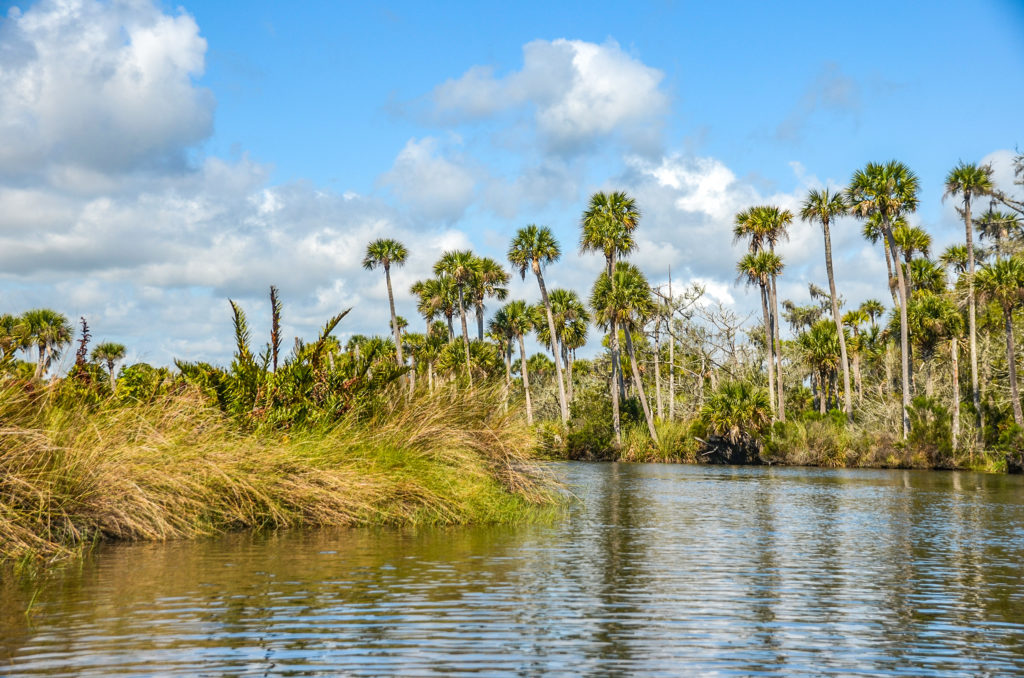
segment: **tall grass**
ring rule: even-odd
[[[343,419],[327,429],[297,433],[243,433],[196,392],[167,397],[150,404],[65,409],[17,386],[0,386],[0,561],[44,561],[68,556],[99,540],[161,540],[207,535],[234,529],[337,525],[402,524],[444,524],[519,521],[557,505],[559,493],[552,477],[529,457],[536,440],[517,412],[502,413],[498,391],[447,389],[406,402],[404,397],[394,397],[388,410],[369,420]]]

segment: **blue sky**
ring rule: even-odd
[[[267,285],[282,287],[290,331],[306,336],[339,307],[356,306],[346,332],[385,333],[384,282],[358,268],[361,249],[371,237],[391,236],[406,240],[414,256],[396,280],[400,313],[416,318],[406,289],[446,247],[470,247],[500,259],[514,229],[531,222],[550,224],[567,253],[547,274],[551,282],[586,292],[601,263],[575,254],[578,215],[591,192],[606,188],[629,190],[645,212],[636,261],[656,283],[672,268],[677,278],[699,280],[719,299],[743,312],[757,302],[733,284],[736,251],[727,235],[733,213],[756,201],[795,206],[811,186],[840,185],[863,163],[898,158],[920,174],[922,189],[918,222],[933,234],[937,249],[963,235],[951,205],[940,202],[944,174],[960,160],[993,162],[1001,186],[1014,189],[1009,161],[1020,143],[1024,73],[1024,5],[1008,0],[914,3],[520,3],[509,5],[232,2],[171,3],[68,1],[4,3],[0,40],[0,307],[13,312],[44,304],[90,320],[94,336],[124,341],[140,359],[167,363],[172,357],[225,359],[231,353],[226,297],[242,301],[260,328]],[[885,295],[883,261],[851,220],[836,229],[838,284],[851,303]],[[824,283],[820,235],[798,223],[784,253],[789,266],[781,296],[804,300],[808,282]],[[517,284],[512,293],[533,300],[536,286]]]

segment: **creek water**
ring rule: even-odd
[[[447,529],[290,531],[174,543],[105,546],[83,561],[41,579],[0,581],[0,675],[443,675],[465,672],[498,675],[762,675],[1024,676],[1024,478],[959,473],[564,463],[555,467],[579,498],[560,519],[546,525]]]

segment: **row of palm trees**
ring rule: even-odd
[[[938,331],[951,340],[951,363],[958,370],[960,316],[954,291],[961,288],[966,307],[971,393],[979,432],[983,422],[978,374],[977,305],[979,300],[997,300],[1004,313],[1011,398],[1017,425],[1022,425],[1017,391],[1012,312],[1024,294],[1024,260],[1007,254],[1012,248],[1011,234],[1020,226],[1015,214],[989,209],[980,220],[983,235],[995,241],[995,262],[977,269],[972,203],[980,196],[988,196],[1020,211],[994,184],[989,166],[960,162],[946,177],[944,198],[957,198],[967,241],[946,251],[938,264],[927,257],[932,238],[921,228],[909,225],[907,217],[918,208],[919,179],[904,163],[892,162],[870,163],[855,172],[846,190],[816,189],[809,191],[798,213],[801,219],[821,225],[829,288],[827,294],[832,326],[820,322],[807,325],[807,331],[798,337],[798,345],[821,375],[833,371],[842,377],[843,410],[852,421],[854,390],[851,386],[850,340],[856,342],[852,363],[855,380],[859,382],[860,328],[870,316],[872,323],[883,307],[875,300],[843,316],[840,312],[841,299],[836,290],[830,232],[838,219],[848,215],[865,220],[863,235],[872,243],[882,242],[887,266],[887,282],[895,310],[891,329],[900,335],[900,387],[903,436],[907,436],[913,382],[912,365],[914,344],[926,343]],[[776,206],[755,206],[736,214],[734,236],[750,246],[737,265],[741,279],[761,289],[771,408],[775,419],[785,421],[785,413],[776,283],[785,266],[774,246],[786,236],[794,215]],[[954,373],[954,438],[959,424],[959,383]],[[954,290],[947,290],[943,263],[960,276]],[[791,318],[797,318],[801,309],[786,301]]]
[[[528,420],[533,421],[525,338],[532,330],[550,353],[554,367],[554,380],[561,423],[568,423],[573,392],[572,364],[575,351],[584,345],[591,320],[608,330],[613,428],[616,440],[621,440],[621,401],[625,396],[620,340],[624,339],[632,375],[652,438],[657,436],[633,340],[634,333],[641,333],[656,309],[651,287],[641,271],[622,259],[636,248],[633,234],[641,216],[635,200],[623,192],[595,193],[581,217],[580,251],[603,253],[606,262],[586,305],[573,290],[548,290],[543,273],[562,256],[562,248],[549,227],[531,224],[516,231],[506,255],[512,270],[525,279],[528,273],[536,278],[540,300],[535,306],[523,300],[510,300],[497,310],[489,324],[487,336],[496,344],[504,358],[506,387],[511,389],[513,345],[520,345],[520,366]],[[433,267],[434,277],[415,282],[410,290],[427,325],[426,333],[411,342],[425,348],[429,337],[436,336],[435,323],[442,316],[447,322],[449,343],[456,340],[453,318],[459,315],[464,356],[463,376],[471,387],[475,376],[467,316],[472,309],[477,313],[477,341],[484,341],[484,311],[486,299],[507,300],[510,274],[492,259],[477,256],[470,250],[445,251]],[[407,249],[397,240],[381,239],[368,244],[363,264],[369,270],[384,268],[398,362],[405,364],[401,347],[411,344],[402,338],[401,320],[395,312],[390,267],[406,263]]]
[[[41,380],[61,356],[63,351],[72,342],[73,328],[66,316],[52,309],[43,308],[29,310],[19,315],[6,314],[0,315],[0,372],[17,368],[17,355],[20,350],[27,358],[34,350],[36,360],[31,377],[35,380]],[[103,342],[96,345],[91,352],[91,361],[105,366],[109,374],[111,391],[116,390],[116,366],[126,355],[126,346],[113,342]]]

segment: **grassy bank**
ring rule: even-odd
[[[161,540],[208,535],[229,530],[335,525],[442,524],[521,521],[557,506],[557,490],[552,478],[529,458],[536,440],[518,412],[505,415],[492,392],[446,389],[408,401],[398,396],[387,410],[370,419],[343,418],[328,428],[301,432],[245,433],[194,392],[160,398],[149,404],[67,408],[54,404],[46,392],[11,386],[0,389],[0,561],[45,562],[74,554],[101,540]]]

